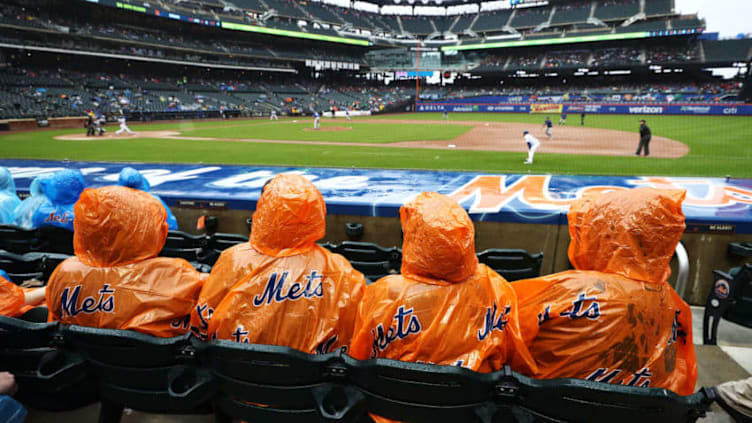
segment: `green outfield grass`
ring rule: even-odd
[[[197,162],[223,164],[239,164],[348,167],[471,170],[502,173],[507,172],[616,175],[715,176],[752,177],[752,117],[708,117],[646,116],[654,134],[682,141],[691,147],[690,155],[677,159],[668,159],[552,154],[536,154],[534,166],[523,165],[524,153],[422,149],[383,148],[363,146],[247,143],[243,142],[125,138],[119,139],[76,141],[60,141],[52,139],[55,135],[84,132],[79,130],[41,131],[0,136],[0,158],[25,158],[29,159],[170,162]],[[470,127],[453,125],[365,124],[364,119],[441,119],[440,113],[393,115],[354,119],[351,131],[329,132],[308,132],[301,129],[311,124],[310,118],[294,123],[283,121],[271,123],[265,120],[244,121],[240,120],[168,123],[133,126],[135,130],[175,130],[186,136],[203,137],[382,143],[411,140],[451,139],[467,131]],[[604,115],[587,115],[585,126],[635,132],[635,146],[638,116]],[[543,115],[452,113],[450,120],[527,122],[533,125],[541,125]],[[324,120],[324,126],[349,126],[345,120]],[[569,126],[579,126],[579,115],[570,115]],[[551,116],[556,124],[559,116]]]
[[[244,139],[259,139],[334,142],[385,143],[405,141],[434,140],[452,139],[470,130],[472,126],[457,125],[445,126],[400,124],[387,123],[379,124],[377,128],[368,123],[348,122],[344,119],[332,121],[327,119],[322,122],[323,129],[336,127],[347,130],[333,131],[319,131],[305,130],[312,127],[310,118],[303,120],[287,120],[284,124],[278,121],[258,121],[251,123],[229,123],[224,127],[199,128],[180,131],[184,136]]]

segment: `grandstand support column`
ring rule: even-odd
[[[460,15],[457,15],[454,19],[454,20],[447,30],[448,33],[454,33],[453,29],[459,20],[460,19]]]
[[[591,3],[591,7],[590,14],[589,14],[587,22],[591,21],[589,20],[591,19],[595,19],[595,12],[597,5],[597,1],[596,3],[595,1]]]
[[[469,31],[473,37],[477,35],[472,29],[476,22],[479,18],[480,17],[480,13],[477,13],[471,22],[469,26],[468,24],[467,31]]]
[[[644,14],[645,8],[646,0],[640,0],[640,2],[639,13]]]
[[[549,14],[548,19],[537,26],[536,27],[533,31],[534,32],[538,32],[546,28],[550,27],[553,18],[556,12],[557,8],[556,6],[553,6],[551,11]]]
[[[416,44],[417,45],[416,52],[417,50],[416,59],[416,85],[415,100],[416,108],[415,106],[415,111],[417,111],[417,106],[419,99],[419,91],[420,69],[420,45],[421,43],[419,39]]]
[[[748,103],[752,103],[752,61],[749,61],[747,65],[747,76],[744,82],[741,90],[738,96],[743,102]]]
[[[399,30],[400,30],[400,34],[405,34],[406,32],[401,21],[400,16],[396,15],[395,14],[395,18],[398,24]]]

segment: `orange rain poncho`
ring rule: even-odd
[[[76,256],[66,260],[57,267],[48,282],[47,301],[50,312],[50,321],[56,320],[67,324],[114,329],[128,329],[161,337],[178,336],[188,330],[188,318],[202,285],[203,277],[184,259],[157,257],[165,242],[168,229],[165,210],[161,203],[151,195],[142,191],[118,186],[84,190],[75,206],[74,235],[74,249]]]
[[[500,369],[504,364],[511,364],[516,370],[530,372],[535,370],[535,365],[523,341],[518,324],[518,307],[515,293],[508,282],[488,267],[478,263],[475,253],[474,226],[465,210],[456,202],[441,194],[430,192],[420,195],[400,209],[401,222],[404,233],[402,274],[385,277],[367,287],[365,296],[359,309],[350,355],[358,360],[377,357],[408,361],[462,366],[477,371],[488,372]]]
[[[25,305],[25,297],[23,288],[20,287],[0,276],[0,316],[16,317],[20,315]]]
[[[323,198],[314,185],[299,175],[284,174],[274,177],[264,190],[254,214],[249,246],[243,246],[222,257],[223,265],[217,273],[213,270],[210,279],[201,294],[197,309],[209,309],[208,337],[249,343],[287,346],[309,353],[324,353],[349,345],[357,309],[365,289],[365,278],[344,258],[317,245],[316,241],[324,236],[326,209]],[[241,269],[236,275],[230,272],[231,268]]]
[[[614,191],[581,199],[572,205],[568,215],[570,236],[569,257],[576,270],[520,281],[513,283],[520,305],[520,325],[538,367],[537,378],[569,377],[634,386],[664,387],[686,396],[693,392],[697,376],[696,361],[692,337],[691,310],[666,281],[670,273],[669,262],[685,228],[681,206],[685,191],[640,188],[631,190]]]

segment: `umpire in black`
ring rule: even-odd
[[[645,156],[649,156],[649,145],[652,135],[650,129],[646,124],[646,120],[639,120],[640,125],[639,130],[640,135],[640,139],[638,149],[634,155],[639,156],[644,147]]]

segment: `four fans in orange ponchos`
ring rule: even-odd
[[[618,191],[576,201],[570,211],[570,259],[576,270],[510,284],[475,258],[473,222],[456,202],[438,193],[423,193],[399,210],[404,233],[402,275],[387,276],[366,288],[365,278],[342,257],[315,244],[325,233],[326,204],[317,189],[300,175],[277,175],[265,188],[254,216],[250,242],[224,251],[207,281],[184,260],[158,257],[167,233],[164,207],[149,194],[123,187],[88,188],[75,206],[75,257],[64,261],[51,276],[46,294],[51,319],[71,324],[132,330],[163,337],[184,333],[189,328],[201,338],[288,346],[314,354],[350,347],[349,354],[358,359],[378,357],[461,366],[487,373],[508,364],[516,371],[540,378],[572,377],[639,386],[666,387],[684,395],[692,392],[697,377],[689,308],[667,283],[669,259],[683,231],[682,192],[650,189]]]

